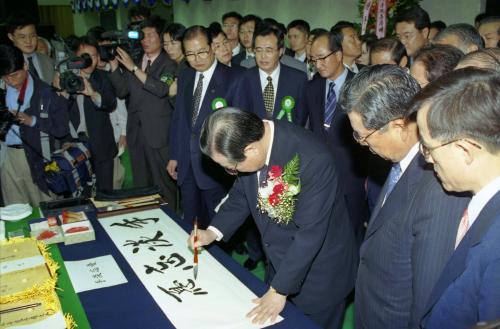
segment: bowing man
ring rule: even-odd
[[[464,329],[473,327],[476,323],[500,319],[500,129],[499,125],[500,109],[500,77],[497,73],[474,68],[466,68],[451,72],[428,85],[415,102],[417,112],[417,121],[420,132],[422,151],[427,161],[431,163],[444,188],[449,191],[472,192],[473,196],[464,212],[456,217],[441,217],[441,221],[453,222],[460,219],[459,227],[451,232],[455,235],[453,243],[455,250],[443,270],[426,305],[421,327],[426,328],[445,328]]]
[[[344,314],[345,299],[352,289],[357,261],[357,251],[344,200],[339,192],[338,177],[330,150],[308,131],[288,122],[267,120],[262,120],[253,113],[233,108],[226,108],[216,112],[206,119],[201,131],[200,144],[202,151],[227,170],[239,175],[226,200],[214,218],[208,230],[198,230],[198,246],[206,245],[221,239],[227,241],[251,213],[261,235],[264,250],[269,260],[266,275],[269,290],[255,302],[256,306],[246,315],[261,325],[269,319],[273,321],[282,310],[288,298],[302,311],[324,328],[340,328]],[[293,195],[290,199],[280,186],[280,180],[288,181],[286,190]],[[271,186],[276,195],[267,197]],[[295,204],[289,203],[294,198]]]
[[[182,204],[185,219],[191,220],[198,216],[201,228],[206,228],[214,215],[216,207],[227,193],[227,187],[231,182],[230,176],[212,161],[202,155],[199,146],[199,135],[203,120],[217,109],[231,104],[233,100],[233,86],[238,75],[238,71],[218,62],[215,57],[215,51],[210,33],[204,26],[192,26],[184,32],[183,43],[185,55],[190,67],[183,70],[178,78],[178,87],[174,114],[171,127],[170,146],[172,152],[167,167],[168,174],[176,181],[182,195]]]
[[[284,33],[274,26],[263,23],[258,26],[254,34],[253,43],[257,67],[252,67],[242,74],[237,91],[238,96],[235,105],[245,110],[253,112],[262,118],[287,120],[304,126],[307,120],[301,114],[304,110],[303,99],[303,91],[308,78],[305,73],[280,63],[280,59],[284,51]],[[285,114],[285,107],[289,107],[290,115]]]
[[[419,152],[418,133],[414,115],[409,110],[410,101],[420,90],[418,82],[401,68],[395,65],[376,65],[361,71],[345,86],[340,100],[342,108],[346,111],[354,131],[353,137],[360,144],[369,147],[371,151],[393,163],[390,173],[383,187],[367,228],[366,235],[360,249],[360,258],[355,291],[355,322],[357,328],[383,329],[390,328],[416,328],[432,286],[436,281],[453,250],[458,218],[468,202],[468,198],[449,194],[442,189],[433,172],[425,163],[425,159]]]

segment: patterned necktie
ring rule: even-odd
[[[147,63],[145,70],[145,73],[148,74],[151,67],[151,60],[148,60]]]
[[[266,113],[266,115],[268,119],[272,119],[274,106],[274,88],[272,82],[272,77],[268,76],[267,79],[268,82],[263,92],[263,96]]]
[[[268,167],[269,166],[265,165],[260,169],[259,174],[258,183],[258,187],[263,187],[267,177],[268,173]]]
[[[397,183],[399,179],[401,176],[401,167],[399,163],[399,162],[393,164],[388,177],[387,180],[388,184],[387,185],[387,189],[385,195],[383,204],[385,202]]]
[[[193,98],[192,120],[192,122],[193,128],[195,124],[199,114],[200,108],[200,103],[202,94],[203,86],[203,78],[204,78],[203,74],[200,74],[199,77],[194,93]]]
[[[334,91],[335,84],[333,81],[329,81],[329,86],[326,103],[325,106],[325,110],[324,127],[328,130],[330,127],[332,121],[336,106],[337,100],[335,90]]]
[[[455,245],[455,249],[456,249],[468,230],[469,228],[469,221],[468,208],[466,208],[460,221],[457,233]]]
[[[28,57],[29,71],[29,72],[33,77],[40,78],[40,77],[33,62],[33,58],[34,57],[30,56]]]

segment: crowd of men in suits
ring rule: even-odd
[[[0,45],[0,76],[5,84],[7,108],[17,115],[17,122],[8,131],[0,148],[1,184],[4,203],[37,203],[56,198],[43,180],[45,137],[52,152],[63,142],[83,138],[89,144],[98,190],[119,189],[124,176],[117,150],[126,146],[130,155],[134,187],[157,185],[173,209],[179,202],[185,220],[199,219],[198,246],[229,239],[240,229],[250,257],[245,266],[252,270],[260,259],[265,261],[268,289],[248,315],[256,323],[274,320],[289,299],[323,328],[340,328],[347,301],[354,290],[355,328],[470,328],[478,322],[500,319],[500,35],[500,17],[481,17],[476,26],[431,24],[428,13],[418,6],[399,12],[395,19],[395,36],[378,40],[370,35],[360,36],[353,23],[340,21],[328,31],[320,28],[312,30],[307,22],[297,19],[285,26],[273,19],[229,12],[208,27],[170,24],[139,6],[130,12],[131,22],[140,24],[142,54],[137,59],[119,47],[114,58],[104,62],[99,55],[100,46],[110,43],[99,26],[90,30],[87,36],[74,38],[71,47],[76,55],[89,54],[93,64],[79,72],[85,88],[71,96],[62,88],[51,57],[36,51],[38,42],[35,23],[24,16],[13,16],[6,26],[12,45]],[[300,159],[300,188],[291,223],[279,223],[257,206],[260,191],[272,166],[284,167],[296,154]]]

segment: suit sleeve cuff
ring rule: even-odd
[[[210,226],[206,229],[209,230],[215,233],[217,237],[216,240],[217,241],[221,241],[223,237],[223,235],[218,229],[213,226]]]

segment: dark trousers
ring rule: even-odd
[[[96,178],[96,186],[98,190],[102,190],[109,191],[113,190],[113,178],[114,162],[113,158],[98,162],[95,162],[93,167]]]
[[[145,142],[145,138],[142,133],[138,133],[137,139],[133,144],[129,144],[128,148],[130,156],[134,185],[136,187],[145,187],[155,185],[160,187],[162,196],[164,197],[172,209],[175,210],[177,203],[177,187],[175,183],[166,171],[166,167],[169,157],[168,147],[158,148],[152,148]]]
[[[198,224],[201,229],[206,229],[215,215],[215,208],[227,194],[227,190],[222,186],[210,189],[200,189],[197,184],[193,173],[190,166],[188,173],[180,187],[181,195],[181,200],[185,220],[191,221],[198,217]]]

